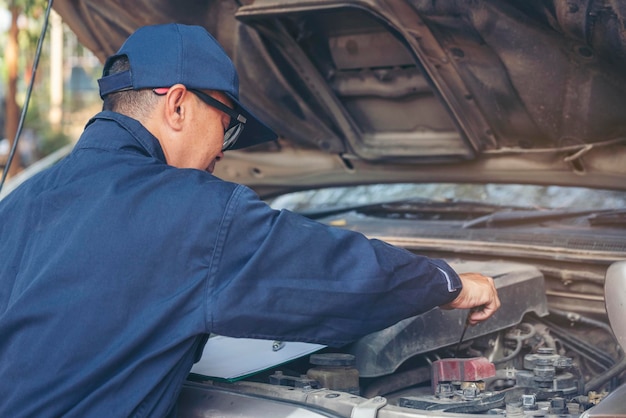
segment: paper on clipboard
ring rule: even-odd
[[[243,338],[233,338],[221,336],[211,336],[205,346],[201,360],[192,367],[191,373],[204,376],[229,380],[236,380],[312,353],[326,347],[323,345],[299,342],[283,342],[281,348],[275,351],[274,346],[275,341]]]

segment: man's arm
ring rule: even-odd
[[[463,284],[457,273],[444,261],[421,256],[378,240],[369,239],[360,233],[319,223],[290,212],[272,210],[247,188],[241,186],[236,190],[226,211],[216,246],[207,288],[207,330],[225,336],[313,342],[339,347],[365,335],[454,300],[460,294]]]

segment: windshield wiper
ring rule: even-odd
[[[464,229],[487,227],[512,226],[540,222],[565,219],[589,215],[596,217],[601,217],[616,211],[614,210],[593,210],[589,209],[585,210],[557,209],[546,209],[544,210],[525,210],[505,211],[495,212],[491,214],[468,221],[463,226]],[[602,218],[599,218],[598,224]],[[589,220],[591,224],[591,216]]]
[[[626,209],[616,209],[610,211],[595,213],[588,217],[587,219],[590,225],[597,226],[624,225],[626,225]]]
[[[603,210],[591,209],[531,209],[527,207],[505,206],[467,201],[445,200],[436,200],[417,198],[412,199],[343,206],[301,211],[297,212],[311,219],[318,219],[353,211],[370,216],[388,217],[398,219],[455,219],[460,220],[458,215],[473,216],[473,219],[465,221],[462,225],[464,229],[514,226],[579,217],[585,217],[591,226],[616,225],[626,225],[626,209],[607,209]]]
[[[511,209],[522,209],[519,207],[505,206],[468,201],[446,200],[436,200],[417,198],[412,198],[403,200],[356,205],[352,205],[311,210],[298,211],[298,213],[311,219],[318,219],[343,213],[354,211],[371,216],[380,216],[389,217],[395,215],[414,216],[438,214],[445,215],[456,215],[460,214],[467,215],[483,215],[492,213],[496,210]]]
[[[311,219],[318,219],[343,213],[355,211],[369,211],[375,209],[384,207],[386,205],[396,205],[412,201],[416,201],[423,204],[428,204],[434,202],[434,201],[426,199],[414,199],[416,200],[405,201],[407,200],[402,201],[380,202],[363,204],[339,206],[318,209],[306,210],[298,210],[297,213]]]

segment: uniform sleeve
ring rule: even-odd
[[[405,318],[420,314],[454,299],[462,287],[459,277],[444,261],[420,256],[378,240],[371,240],[359,233],[325,225],[290,212],[272,210],[249,189],[242,186],[235,191],[224,217],[219,243],[207,288],[207,325],[208,331],[227,336],[311,342],[334,346],[344,345],[372,332],[388,327]]]

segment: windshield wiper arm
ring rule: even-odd
[[[468,229],[473,228],[488,227],[511,226],[546,221],[563,219],[588,215],[592,214],[597,215],[601,214],[605,211],[591,210],[552,209],[545,210],[520,210],[495,212],[491,214],[471,220],[463,224],[463,228]]]
[[[587,219],[590,224],[594,226],[611,225],[626,225],[626,209],[616,209],[610,211],[595,213],[588,217]]]

